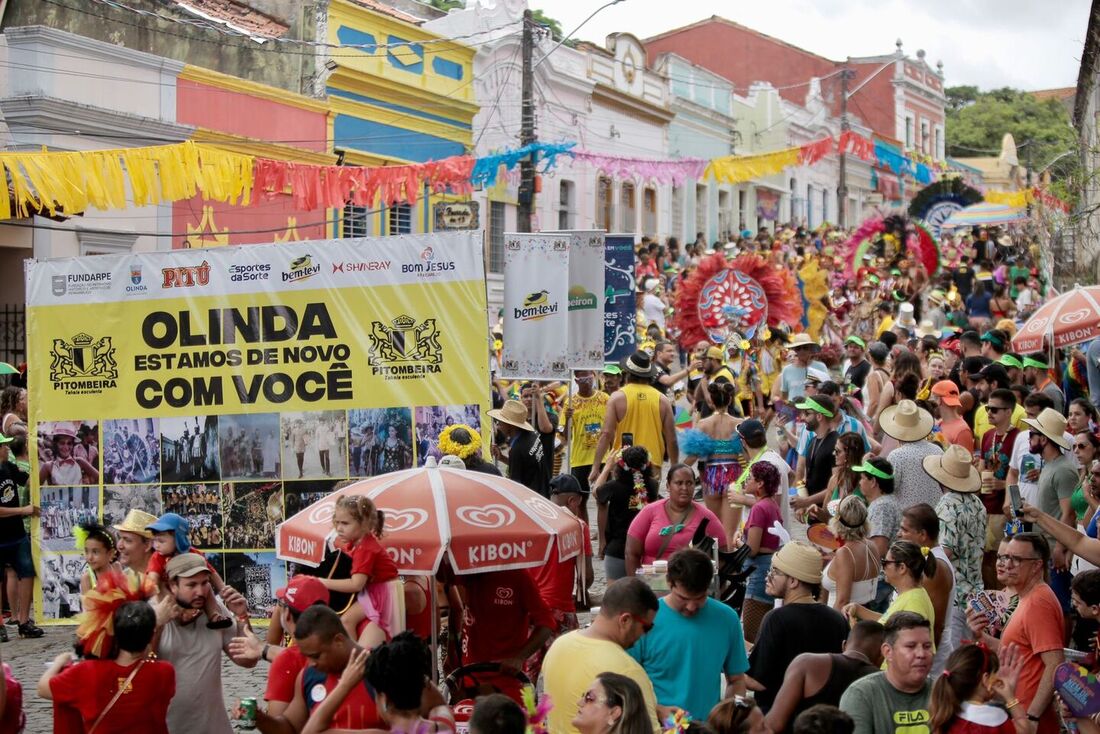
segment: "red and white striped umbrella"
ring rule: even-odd
[[[1013,347],[1016,352],[1025,354],[1044,350],[1044,346],[1058,348],[1076,345],[1100,336],[1100,286],[1078,287],[1052,299],[1040,307],[1021,328],[1012,340]]]
[[[337,498],[346,495],[367,495],[386,516],[382,543],[402,574],[427,575],[436,573],[445,553],[457,575],[541,566],[549,560],[555,543],[561,560],[575,557],[582,549],[581,524],[572,514],[517,482],[489,474],[435,466],[433,458],[426,467],[385,474],[352,484],[331,494],[278,525],[276,536],[277,558],[313,566],[321,563],[332,534],[332,516]]]

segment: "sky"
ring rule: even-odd
[[[1090,7],[1089,0],[894,0],[757,0],[753,2],[719,2],[715,0],[624,0],[599,12],[575,34],[579,39],[601,43],[612,32],[630,32],[641,39],[718,15],[831,59],[892,53],[899,37],[906,53],[913,57],[922,48],[930,65],[943,60],[946,86],[976,85],[983,90],[1008,86],[1030,90],[1075,86]],[[568,34],[603,3],[598,0],[529,0],[530,5],[559,20]]]

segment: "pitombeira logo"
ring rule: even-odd
[[[368,360],[377,375],[380,371],[388,376],[419,375],[440,372],[443,355],[435,319],[426,319],[422,322],[404,314],[393,319],[388,325],[379,321],[372,322],[370,336],[372,344],[368,353]]]
[[[539,320],[557,313],[560,305],[555,301],[550,303],[550,295],[547,289],[530,293],[525,297],[522,307],[514,307],[514,320],[529,321]]]
[[[78,379],[87,388],[97,388],[114,387],[113,381],[119,376],[112,339],[108,335],[97,340],[92,335],[82,332],[71,337],[69,341],[62,339],[54,339],[51,354],[50,379],[57,387],[60,383]]]
[[[473,527],[485,529],[495,529],[505,527],[515,522],[516,517],[515,512],[512,508],[502,504],[490,504],[482,506],[461,506],[455,509],[455,516],[464,523]]]

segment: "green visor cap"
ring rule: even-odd
[[[854,344],[861,348],[866,349],[866,342],[862,338],[858,336],[853,335],[845,338],[845,343],[849,343]]]
[[[1044,362],[1030,357],[1024,357],[1022,365],[1025,368],[1029,367],[1041,369],[1049,369],[1049,365]]]
[[[894,479],[893,475],[887,473],[868,463],[863,463],[859,465],[852,467],[851,471],[862,473],[867,473],[881,479]]]
[[[834,412],[827,409],[811,397],[805,397],[803,400],[795,405],[796,409],[801,410],[812,410],[830,418],[834,417]]]
[[[621,368],[617,365],[607,365],[603,370],[603,374],[616,375],[620,375],[622,372]]]
[[[996,361],[1004,367],[1022,369],[1024,365],[1019,359],[1009,354],[1004,354]]]

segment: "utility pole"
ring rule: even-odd
[[[535,128],[533,96],[533,67],[534,25],[530,10],[524,10],[521,48],[522,62],[520,147],[534,143],[536,139]],[[533,155],[529,155],[520,161],[520,182],[518,194],[517,219],[517,231],[530,233],[531,229],[535,189],[535,161]]]
[[[847,213],[848,197],[846,153],[842,150],[838,151],[839,157],[838,215],[838,222],[841,227],[848,227]],[[849,131],[850,127],[848,116],[848,87],[850,76],[853,72],[846,68],[840,72],[841,94],[841,122],[842,140],[844,140],[843,133]]]
[[[1028,139],[1025,143],[1026,151],[1026,186],[1028,192],[1032,189],[1032,152],[1034,147],[1032,139]],[[1030,198],[1028,196],[1026,210],[1029,218],[1032,212],[1032,206]]]

